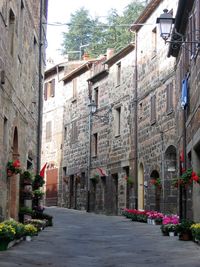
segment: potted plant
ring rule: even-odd
[[[151,184],[152,185],[156,188],[161,189],[162,188],[161,179],[159,178],[151,178],[150,182]]]
[[[42,190],[38,189],[37,189],[33,191],[34,197],[38,199],[41,199],[43,197],[44,193]]]
[[[24,171],[21,175],[21,179],[24,185],[32,185],[32,174],[28,171]]]
[[[193,223],[194,225],[194,222],[190,220],[184,219],[186,220],[182,220],[177,226],[177,231],[179,234],[179,240],[188,241],[188,240],[192,240],[192,232],[191,227]]]
[[[200,223],[194,223],[196,224],[192,224],[191,227],[192,236],[194,241],[198,243],[200,242]]]
[[[38,189],[38,188],[43,186],[45,183],[44,178],[38,174],[36,175],[35,176],[35,177],[33,181],[33,187],[34,189]]]
[[[15,161],[10,160],[9,162],[8,160],[7,167],[7,176],[9,177],[15,174],[21,173],[20,162],[19,160],[15,160]]]
[[[26,224],[25,227],[25,231],[26,241],[30,241],[32,240],[32,236],[36,235],[38,231],[37,230],[37,229],[34,225],[30,224]]]
[[[193,171],[192,168],[188,168],[190,169],[185,170],[183,174],[180,177],[173,179],[173,186],[177,188],[178,188],[178,186],[184,187],[186,188],[194,182],[197,184],[200,184],[200,177],[199,177],[200,175]]]
[[[6,250],[10,241],[14,240],[16,232],[13,226],[9,225],[5,223],[0,223],[0,251],[5,250]]]
[[[33,196],[32,189],[30,188],[24,188],[22,191],[22,198],[27,200],[31,200]]]

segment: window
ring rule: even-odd
[[[3,20],[5,26],[7,26],[7,13],[8,1],[3,1],[1,0],[0,3],[0,10],[1,16]]]
[[[55,79],[53,79],[50,81],[45,83],[44,86],[44,99],[45,101],[51,97],[54,97],[55,95]]]
[[[143,115],[143,104],[141,101],[139,104],[139,119],[142,119]]]
[[[65,126],[64,131],[64,140],[67,140],[67,126]]]
[[[196,40],[196,19],[195,21],[196,16],[195,16],[196,14],[194,13],[193,12],[189,18],[189,40],[191,43],[190,46],[190,56],[191,60],[195,55],[196,51],[196,44],[191,42],[195,42],[194,41]]]
[[[49,120],[46,124],[46,141],[51,141],[52,135],[52,122],[50,121]]]
[[[119,86],[121,82],[121,63],[120,61],[117,65],[117,86]]]
[[[77,79],[73,79],[73,99],[76,99],[77,97]]]
[[[13,57],[14,49],[14,41],[15,25],[15,16],[12,10],[10,8],[9,17],[9,39],[10,49],[10,53]]]
[[[94,99],[96,106],[96,108],[98,108],[99,96],[99,94],[98,87],[94,89]]]
[[[154,95],[152,96],[151,97],[151,115],[150,120],[151,118],[151,124],[154,124],[156,121],[156,96]]]
[[[67,167],[63,167],[63,177],[66,177],[67,171]]]
[[[119,136],[121,132],[121,107],[117,107],[119,108],[116,108],[116,123],[115,126],[116,124],[116,129],[115,136]]]
[[[171,83],[167,85],[166,91],[167,97],[167,104],[166,102],[167,106],[166,111],[167,113],[171,113],[173,110],[173,84],[171,81]]]
[[[6,117],[4,117],[4,124],[3,128],[4,126],[3,131],[3,140],[4,150],[7,150],[8,140],[8,121]]]
[[[152,31],[152,57],[156,56],[157,52],[157,28],[155,27]]]
[[[71,142],[76,142],[78,138],[78,134],[77,121],[73,121],[72,123],[71,136]]]
[[[93,133],[92,140],[92,156],[95,157],[97,156],[98,150],[98,135],[96,132],[94,135]]]

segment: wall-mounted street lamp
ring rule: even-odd
[[[164,8],[164,13],[159,16],[161,17],[157,18],[156,23],[159,24],[160,28],[160,34],[162,38],[166,41],[168,40],[171,34],[172,28],[173,23],[174,25],[175,20],[172,16],[172,14],[167,11],[169,10],[165,9]]]
[[[183,44],[187,43],[192,44],[196,44],[199,48],[200,46],[200,41],[198,40],[191,41],[187,41],[184,35],[178,32],[177,31],[176,29],[172,30],[172,26],[175,22],[175,17],[174,19],[172,15],[167,9],[163,9],[164,13],[159,16],[161,17],[157,18],[156,23],[159,24],[160,30],[160,35],[166,43],[171,43],[175,49],[176,48],[180,47]],[[171,38],[170,39],[170,40],[167,39]]]

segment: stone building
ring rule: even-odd
[[[177,190],[172,187],[172,180],[177,174],[177,164],[176,125],[175,121],[176,115],[176,94],[175,73],[174,69],[175,63],[174,58],[166,58],[168,48],[159,37],[159,31],[155,21],[163,11],[167,7],[171,12],[176,13],[177,1],[167,0],[163,1],[159,0],[151,0],[134,24],[131,29],[135,34],[135,49],[136,53],[135,62],[135,87],[137,98],[137,142],[137,150],[136,154],[137,162],[137,171],[138,181],[137,185],[138,205],[138,209],[157,210],[167,212],[177,212]]]
[[[63,86],[63,82],[62,78],[69,72],[76,68],[83,63],[80,61],[73,62],[63,62],[52,66],[46,69],[44,79],[43,111],[42,124],[42,144],[41,165],[44,166],[47,162],[45,175],[46,185],[46,190],[45,203],[47,206],[52,205],[61,205],[61,192],[60,188],[62,188],[62,179],[58,178],[62,175],[62,166],[61,162],[62,158],[63,140],[63,133],[65,129],[63,119],[65,108],[64,104],[67,98],[68,93]]]
[[[44,46],[39,45],[44,40],[45,30],[45,25],[40,32],[41,21],[45,22],[47,17],[47,1],[34,1],[34,3],[25,0],[17,1],[12,0],[10,1],[2,0],[0,3],[0,29],[1,33],[0,50],[0,84],[1,92],[0,99],[1,103],[0,110],[1,119],[0,136],[0,146],[1,154],[0,161],[1,165],[0,180],[0,204],[0,218],[12,217],[17,219],[19,206],[19,175],[14,175],[9,178],[6,172],[6,165],[9,160],[19,159],[21,163],[22,168],[26,169],[32,167],[35,171],[39,165],[39,150],[38,143],[40,136],[39,128],[40,130],[41,92],[41,87],[42,79],[39,79],[39,75],[42,75],[43,65],[44,52]],[[40,15],[40,3],[45,3],[43,11]]]
[[[65,131],[64,136],[63,159],[63,173],[64,178],[63,193],[64,205],[70,208],[85,209],[92,211],[109,214],[118,214],[122,208],[127,206],[134,207],[134,190],[132,184],[134,179],[132,169],[134,159],[133,154],[133,143],[131,136],[133,129],[133,119],[131,115],[133,107],[133,73],[132,75],[134,57],[133,55],[134,45],[130,44],[118,53],[113,55],[112,50],[108,50],[107,57],[102,57],[94,61],[90,60],[85,64],[76,69],[63,78],[64,83],[69,96],[65,104],[66,112],[64,118]],[[88,105],[94,102],[96,106],[96,113],[90,113]]]
[[[179,33],[185,38],[186,42],[183,42],[174,48],[173,42],[170,46],[168,56],[176,57],[176,81],[178,109],[177,118],[177,132],[178,154],[180,156],[180,166],[179,174],[181,174],[182,168],[186,169],[191,168],[196,172],[199,172],[200,168],[200,108],[199,110],[200,100],[199,88],[200,80],[199,36],[200,24],[200,0],[192,0],[190,1],[179,1],[174,28],[172,35],[172,40],[176,29],[176,31]],[[200,217],[200,210],[199,206],[200,196],[200,187],[197,183],[193,182],[193,187],[192,185],[187,188],[180,188],[180,210],[182,217],[187,217],[192,218],[196,221],[199,221]],[[182,96],[184,92],[184,84],[186,84],[187,97],[185,101]]]

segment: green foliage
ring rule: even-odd
[[[187,233],[191,234],[191,227],[194,223],[194,222],[190,220],[185,219],[183,220],[182,220],[180,224],[177,225],[177,232],[181,234]]]
[[[53,216],[50,215],[45,213],[37,212],[36,210],[32,216],[32,218],[36,219],[47,220],[47,226],[53,226]]]
[[[27,207],[21,207],[19,211],[20,214],[30,214],[30,216],[33,212],[31,208]]]
[[[36,174],[33,182],[33,189],[38,189],[38,188],[43,186],[45,183],[45,182],[42,176],[41,176],[37,174],[37,176]]]
[[[133,0],[130,4],[126,6],[122,15],[119,15],[115,9],[111,9],[108,14],[106,22],[101,22],[98,18],[92,19],[89,14],[89,11],[83,8],[79,9],[75,13],[71,15],[69,28],[68,32],[63,33],[64,40],[62,46],[62,53],[66,54],[70,51],[80,51],[80,46],[88,44],[90,45],[83,50],[88,53],[89,53],[90,57],[96,57],[100,55],[106,53],[107,48],[114,48],[116,52],[117,52],[132,41],[133,41],[133,36],[130,31],[130,26],[138,17],[141,12],[144,8],[144,4],[143,4],[138,0]],[[69,59],[79,59],[80,55],[79,53],[69,53]]]

